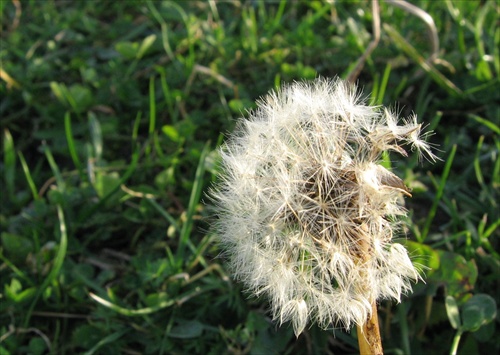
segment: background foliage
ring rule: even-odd
[[[268,317],[266,301],[242,293],[239,284],[231,279],[207,226],[210,215],[203,201],[204,192],[217,175],[217,145],[256,99],[280,83],[323,76],[347,77],[372,38],[372,16],[370,2],[158,1],[1,1],[1,146],[0,353],[110,354],[333,353],[357,353],[356,333],[337,329],[322,332],[313,326],[296,340],[289,324],[278,328]],[[430,141],[438,144],[442,161],[436,164],[391,161],[394,169],[413,189],[413,198],[406,201],[409,214],[405,243],[417,261],[429,267],[425,280],[400,304],[381,302],[378,308],[386,354],[443,354],[454,350],[467,355],[500,353],[498,312],[500,267],[499,245],[500,131],[500,53],[499,6],[493,1],[414,1],[435,20],[440,42],[439,58],[430,65],[423,62],[431,54],[428,33],[423,21],[388,3],[381,2],[382,38],[357,80],[372,103],[395,106],[406,116],[412,111],[435,132]]]

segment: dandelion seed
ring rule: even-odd
[[[419,276],[402,245],[390,242],[397,227],[397,217],[405,214],[405,210],[399,203],[402,195],[410,195],[410,191],[398,177],[380,165],[381,152],[391,150],[406,156],[404,145],[428,155],[431,160],[435,159],[430,147],[420,136],[421,127],[414,116],[408,120],[399,120],[390,111],[366,105],[354,87],[341,80],[318,79],[310,83],[295,83],[270,94],[258,102],[258,107],[247,120],[242,120],[221,151],[222,173],[220,181],[211,193],[216,205],[218,217],[215,228],[226,251],[232,271],[252,293],[268,295],[274,318],[280,322],[291,321],[297,337],[310,321],[315,322],[324,328],[339,324],[348,327],[363,324],[372,313],[372,304],[378,300],[388,298],[399,301],[402,293],[411,291],[411,281],[417,281]]]

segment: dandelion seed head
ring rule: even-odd
[[[430,146],[422,137],[415,115],[406,120],[399,120],[396,114],[386,109],[367,105],[354,87],[339,79],[317,79],[311,83],[299,82],[272,92],[258,102],[258,108],[240,122],[221,150],[222,174],[211,194],[218,214],[214,227],[227,256],[231,270],[250,292],[269,297],[273,318],[282,323],[291,320],[296,336],[300,334],[311,320],[324,328],[338,324],[349,327],[353,324],[362,324],[370,314],[372,302],[381,299],[394,299],[399,301],[402,294],[411,290],[411,282],[421,278],[401,244],[391,242],[397,227],[397,217],[407,213],[400,202],[402,196],[411,194],[401,179],[380,165],[381,153],[392,150],[406,157],[405,145],[434,159]]]

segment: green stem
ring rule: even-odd
[[[407,319],[406,306],[404,302],[402,302],[398,307],[398,314],[400,322],[401,339],[404,354],[409,355],[411,355],[411,351],[409,339],[409,335]]]
[[[450,355],[456,355],[458,347],[459,342],[462,334],[463,334],[463,331],[460,329],[458,329],[453,340],[452,346],[450,350]]]

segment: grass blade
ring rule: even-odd
[[[162,216],[166,220],[174,227],[177,232],[179,228],[179,227],[176,220],[160,205],[152,198],[146,198],[146,201],[154,207]]]
[[[500,219],[498,219],[490,225],[484,232],[481,237],[485,239],[489,238],[489,237],[493,232],[497,230],[497,229],[500,225]]]
[[[452,149],[444,167],[440,182],[434,199],[423,228],[421,233],[418,238],[420,243],[423,243],[428,235],[430,228],[430,226],[436,214],[437,208],[440,201],[443,196],[444,190],[451,168],[455,154],[457,149],[457,145],[453,145]]]
[[[176,299],[171,299],[167,301],[163,301],[156,305],[152,307],[147,307],[139,309],[128,309],[117,305],[111,302],[92,293],[89,293],[90,297],[100,304],[122,315],[130,317],[137,316],[147,315],[156,312],[161,309],[169,307],[176,303]]]
[[[386,67],[383,74],[382,78],[379,84],[378,84],[375,89],[375,84],[370,104],[371,105],[382,105],[387,87],[391,71],[391,64],[387,63]]]
[[[271,33],[275,31],[279,26],[281,22],[286,5],[287,1],[286,0],[282,0],[279,2],[279,6],[276,14],[272,22],[271,29]]]
[[[4,249],[0,248],[0,259],[4,264],[6,266],[11,269],[13,273],[17,275],[20,278],[27,282],[30,286],[34,286],[34,284],[32,280],[21,270],[12,262],[3,255],[3,250]]]
[[[132,143],[135,145],[137,142],[139,127],[142,114],[142,113],[143,112],[139,111],[136,116],[133,127],[132,134]]]
[[[150,110],[149,119],[149,127],[148,131],[149,135],[149,143],[146,148],[146,156],[149,156],[151,149],[151,145],[153,145],[153,135],[155,130],[156,124],[156,112],[155,89],[155,84],[154,86],[155,81],[154,76],[151,76],[149,84],[149,106]]]
[[[137,59],[141,59],[146,53],[151,46],[152,46],[156,39],[156,35],[154,34],[152,34],[148,36],[142,41],[138,51],[137,52],[136,57],[137,55]]]
[[[41,198],[38,193],[38,191],[34,182],[31,175],[29,168],[23,155],[22,152],[18,152],[19,159],[21,163],[22,168],[29,186],[34,200],[40,200]]]
[[[483,144],[484,138],[484,136],[480,136],[477,146],[477,147],[474,159],[474,163],[473,163],[476,176],[476,178],[479,184],[482,185],[484,184],[484,180],[480,164],[480,157],[479,157],[481,149]]]
[[[57,205],[57,211],[59,223],[60,231],[60,238],[58,250],[55,258],[54,259],[52,268],[50,272],[44,280],[42,284],[38,289],[34,299],[26,315],[24,322],[24,327],[28,326],[31,315],[36,304],[38,300],[41,295],[45,290],[59,275],[66,255],[68,243],[67,227],[65,222],[64,215],[63,211],[60,205]]]
[[[106,202],[116,191],[120,189],[121,185],[125,183],[128,180],[135,170],[138,164],[139,157],[139,153],[137,150],[133,155],[130,164],[125,172],[122,177],[114,188],[95,205],[89,209],[80,214],[78,220],[78,224],[86,220],[102,207]]]
[[[65,182],[59,169],[55,161],[50,149],[47,144],[43,141],[43,150],[49,164],[56,180],[58,188],[61,192],[65,191],[66,187]]]
[[[160,25],[161,26],[162,42],[163,47],[167,55],[171,61],[174,61],[175,57],[175,55],[169,43],[167,24],[163,19],[161,15],[157,9],[155,7],[152,2],[153,1],[147,1],[146,4],[149,10],[155,19]]]
[[[127,195],[136,197],[143,198],[155,209],[174,227],[176,231],[179,231],[179,227],[177,222],[172,215],[165,210],[161,205],[157,203],[153,194],[145,194],[136,192],[132,190],[124,185],[121,185],[121,188]]]
[[[89,129],[92,143],[93,153],[93,157],[95,158],[95,162],[100,162],[102,157],[103,147],[102,131],[101,126],[97,118],[94,113],[90,112],[89,111],[88,116]]]
[[[186,247],[190,241],[189,239],[190,235],[193,225],[193,217],[195,210],[196,206],[200,200],[201,192],[203,184],[203,176],[205,169],[205,160],[208,154],[209,150],[209,143],[207,142],[201,154],[196,172],[194,181],[189,201],[189,204],[186,213],[186,220],[183,225],[181,231],[180,240],[177,252],[177,256],[178,260],[184,260],[184,255]]]
[[[9,198],[9,200],[13,201],[15,197],[15,175],[16,159],[13,139],[8,129],[4,129],[4,140],[3,144],[4,156],[4,177]]]
[[[477,122],[487,127],[495,133],[499,135],[500,135],[500,127],[498,126],[494,123],[488,120],[476,115],[472,115],[472,114],[468,116],[473,119]]]
[[[388,24],[384,23],[384,29],[389,35],[400,49],[404,51],[409,57],[421,66],[421,68],[431,76],[435,82],[447,90],[448,93],[454,96],[462,96],[463,92],[440,72],[433,66],[426,61],[411,44],[410,44],[395,29]]]
[[[75,166],[78,170],[81,178],[84,179],[84,174],[82,169],[82,165],[79,159],[76,149],[71,126],[71,116],[69,111],[67,111],[64,118],[64,123],[66,138],[70,155]]]
[[[403,352],[403,353],[407,355],[411,355],[409,336],[408,321],[406,309],[406,305],[403,301],[402,303],[398,305],[398,317],[400,321],[400,329]]]
[[[91,355],[95,353],[97,351],[104,345],[111,343],[117,340],[127,333],[131,329],[127,328],[122,330],[121,330],[107,336],[102,339],[93,347],[88,351],[83,354],[86,355]]]
[[[175,103],[173,99],[173,95],[167,81],[166,76],[166,71],[162,68],[157,69],[160,73],[160,81],[165,102],[166,102],[169,115],[170,121],[175,124],[178,120],[178,113],[175,109]]]

